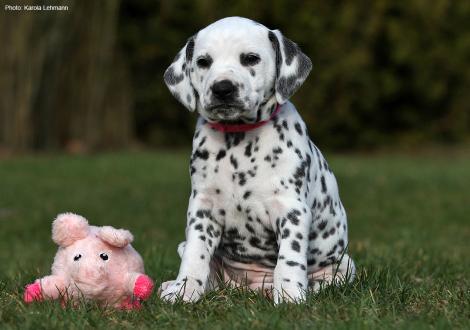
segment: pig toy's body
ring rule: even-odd
[[[89,226],[87,221],[83,217],[70,213],[66,213],[58,216],[53,224],[52,237],[59,247],[52,266],[52,274],[37,280],[26,287],[24,298],[26,302],[45,299],[60,299],[64,302],[69,301],[75,302],[81,299],[97,301],[101,304],[126,309],[139,308],[141,301],[149,297],[153,288],[153,281],[144,274],[144,267],[142,258],[130,244],[134,238],[129,231],[106,226],[102,227]]]

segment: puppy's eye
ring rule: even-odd
[[[81,254],[78,254],[74,256],[74,261],[78,261],[82,256]]]
[[[199,68],[201,68],[206,69],[210,67],[212,63],[212,60],[210,56],[205,56],[197,59],[196,63]]]
[[[101,253],[100,256],[101,259],[105,261],[108,260],[109,257],[108,256],[106,253]]]
[[[259,55],[254,53],[250,53],[246,54],[242,53],[240,56],[240,63],[245,66],[253,66],[259,63],[260,61],[260,57]]]

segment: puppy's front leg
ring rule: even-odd
[[[277,232],[279,247],[279,251],[277,263],[274,272],[274,288],[273,297],[276,304],[284,301],[291,302],[301,302],[305,300],[308,286],[307,273],[307,262],[308,238],[311,219],[311,212],[309,208],[296,201],[279,201],[276,203],[283,211],[277,214],[275,220],[275,227]]]
[[[198,193],[196,197],[191,199],[188,211],[188,221],[186,231],[186,244],[182,257],[179,273],[176,280],[161,293],[161,297],[166,300],[173,302],[179,297],[186,301],[197,301],[205,291],[210,271],[210,261],[220,241],[223,228],[223,223],[212,210],[212,203],[208,197]]]

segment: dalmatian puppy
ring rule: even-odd
[[[216,289],[221,280],[233,285],[259,289],[274,299],[275,303],[304,301],[308,290],[317,291],[323,284],[340,283],[353,280],[356,266],[345,250],[348,243],[346,214],[340,199],[335,178],[322,154],[309,138],[306,126],[293,105],[288,100],[307,78],[312,66],[310,60],[295,43],[285,37],[277,30],[271,30],[251,20],[238,17],[229,17],[213,23],[190,38],[166,71],[164,79],[172,94],[190,111],[197,111],[200,116],[194,137],[190,166],[192,188],[187,215],[186,240],[178,248],[182,260],[177,278],[173,281],[162,283],[159,296],[171,302],[181,299],[185,301],[196,301],[206,292]]]

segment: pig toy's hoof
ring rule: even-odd
[[[136,280],[133,292],[134,296],[142,300],[145,300],[149,298],[152,292],[154,285],[152,279],[145,275],[140,275]]]
[[[28,284],[25,288],[24,296],[24,300],[26,303],[30,303],[34,301],[38,301],[42,300],[41,288],[39,282],[34,282],[36,283]]]
[[[139,300],[135,299],[133,299],[130,297],[128,297],[121,303],[120,308],[123,310],[137,310],[141,308],[141,304]]]

